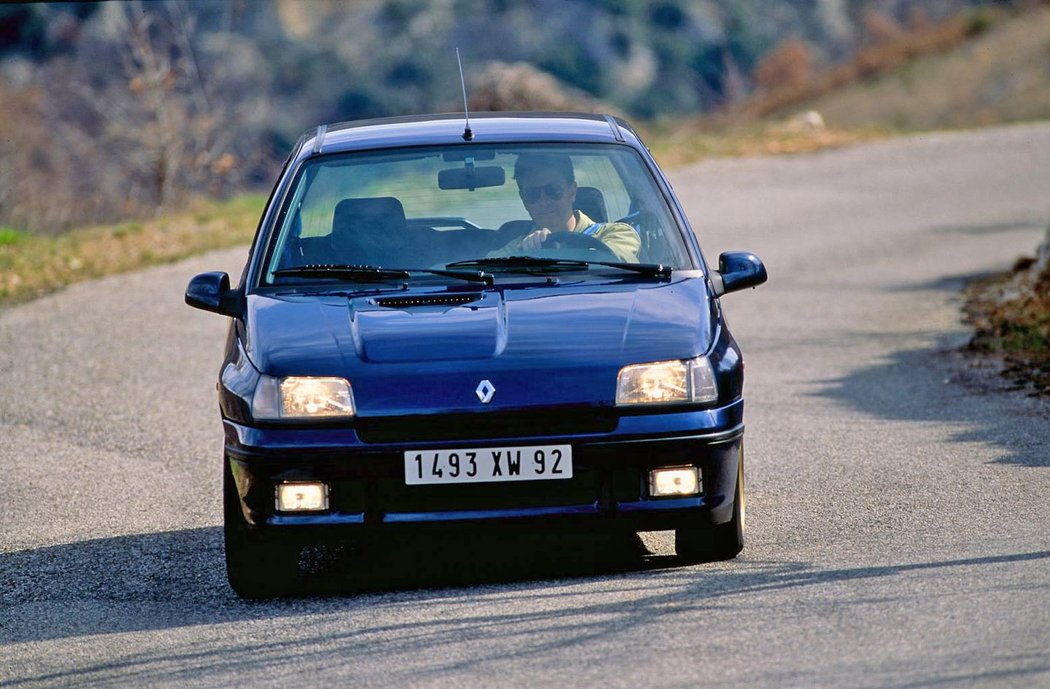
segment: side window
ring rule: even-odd
[[[352,185],[352,171],[323,165],[316,168],[317,172],[314,178],[306,189],[300,204],[300,220],[301,226],[300,237],[305,238],[326,236],[331,234],[335,207],[339,201],[349,195],[348,186]]]

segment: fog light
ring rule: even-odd
[[[700,492],[699,470],[695,467],[676,467],[652,470],[649,475],[650,495],[656,497],[671,496],[694,495]]]
[[[323,483],[282,483],[277,486],[276,493],[276,506],[278,511],[287,512],[320,511],[328,509],[328,486]]]

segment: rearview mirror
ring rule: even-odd
[[[748,252],[725,252],[719,256],[719,270],[711,277],[717,296],[744,289],[748,287],[755,287],[767,281],[767,271],[762,261],[755,254]]]
[[[472,191],[478,188],[501,186],[505,184],[505,172],[502,167],[494,166],[475,166],[471,164],[463,167],[446,169],[439,171],[438,180],[438,185],[441,190],[467,189]]]
[[[196,275],[188,284],[185,295],[185,302],[190,306],[204,310],[236,318],[243,315],[243,295],[240,290],[231,289],[228,273],[222,272],[209,272]]]

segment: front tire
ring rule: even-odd
[[[743,550],[745,539],[745,499],[743,453],[741,449],[734,495],[733,515],[728,523],[713,525],[690,524],[675,530],[675,545],[678,556],[688,562],[712,562],[732,559]]]
[[[255,531],[246,523],[229,464],[224,469],[224,535],[227,576],[230,586],[239,597],[251,599],[273,597],[287,594],[293,590],[298,574],[300,550],[298,544],[265,537]]]

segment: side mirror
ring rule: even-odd
[[[222,272],[209,272],[197,275],[190,280],[185,293],[185,302],[190,306],[204,310],[236,318],[243,315],[243,295],[240,290],[231,289],[228,273]]]
[[[748,287],[755,287],[767,281],[767,272],[763,263],[755,254],[748,252],[725,252],[719,256],[719,271],[711,277],[717,296],[744,289]]]

